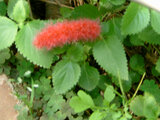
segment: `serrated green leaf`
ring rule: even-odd
[[[149,24],[150,18],[150,14],[149,9],[137,3],[132,2],[128,7],[123,17],[122,22],[122,33],[125,34],[135,34],[141,31]]]
[[[147,93],[146,92],[144,96],[137,96],[132,102],[131,101],[130,108],[134,113],[135,114],[139,116],[143,116],[149,119],[151,119],[156,120],[159,114],[159,106],[156,102],[155,98],[151,95]]]
[[[10,50],[8,49],[3,49],[5,50],[1,50],[0,53],[0,64],[2,64],[6,62],[4,61],[10,58]]]
[[[15,5],[13,9],[13,13],[12,16],[13,14],[13,19],[19,23],[20,23],[24,22],[27,17],[29,17],[29,7],[28,2],[27,2],[24,0],[18,0],[18,1]]]
[[[121,40],[123,40],[125,36],[123,35],[122,35],[120,27],[121,27],[121,24],[122,18],[114,18],[112,19],[107,22],[104,22],[101,24],[102,28],[101,26],[102,32],[101,33],[107,36],[110,35],[115,35]]]
[[[58,63],[56,65],[53,72],[53,83],[56,94],[57,93],[61,94],[66,92],[71,89],[74,85],[76,85],[79,79],[81,73],[80,66],[78,64],[71,61],[65,60],[67,61],[61,61]]]
[[[16,46],[19,52],[30,61],[34,63],[35,64],[36,64],[45,68],[49,68],[52,62],[53,56],[53,55],[52,51],[48,51],[44,49],[38,50],[40,49],[38,49],[33,45],[33,41],[35,36],[39,30],[43,27],[44,27],[44,22],[42,21],[37,20],[30,22],[25,25],[18,33],[16,37]]]
[[[79,86],[86,90],[90,91],[94,89],[97,85],[99,81],[99,73],[97,69],[93,67],[89,66],[90,65],[86,63],[82,65],[81,70],[81,75],[79,81],[79,83],[77,84],[81,85]]]
[[[115,76],[120,77],[120,79],[128,80],[128,74],[127,61],[126,57],[125,52],[121,43],[115,36],[107,36],[109,37],[105,40],[103,39],[99,41],[94,45],[93,49],[93,53],[94,57],[99,65],[103,68],[108,72]]]
[[[104,99],[108,102],[110,103],[115,97],[114,89],[113,86],[107,86],[107,87],[104,93]]]
[[[110,84],[108,85],[112,84],[112,81],[111,80],[108,76],[102,75],[101,74],[100,79],[98,84],[98,88],[102,89],[103,90],[107,89],[106,88],[106,84]]]
[[[154,96],[157,102],[160,103],[160,95],[156,93],[160,93],[160,89],[158,85],[158,84],[155,83],[155,80],[146,80],[148,79],[144,80],[144,82],[141,87],[140,89],[145,92],[147,92]]]
[[[134,55],[130,58],[129,64],[132,69],[142,75],[145,71],[144,65],[145,67],[144,59],[141,55],[137,54],[136,54]]]
[[[5,16],[7,11],[7,7],[4,1],[0,1],[0,16]]]
[[[13,11],[15,4],[19,1],[17,0],[9,0],[7,10],[8,16],[13,19]]]
[[[84,4],[84,5],[77,7],[74,9],[71,15],[71,18],[75,19],[82,18],[88,18],[95,19],[99,17],[100,15],[100,14],[97,7],[93,6],[89,4]]]
[[[138,36],[142,41],[152,44],[156,44],[160,45],[160,35],[155,32],[152,28],[153,27],[149,26],[148,27],[141,32],[140,32]]]
[[[126,0],[110,0],[110,2],[114,5],[120,5],[124,4]]]
[[[160,34],[160,26],[159,28],[160,24],[160,13],[154,10],[151,10],[151,25],[155,31],[159,34]]]
[[[83,91],[81,90],[78,91],[78,96],[76,96],[72,97],[70,101],[70,105],[74,110],[77,114],[78,113],[86,110],[86,109],[94,107],[94,103],[91,97]]]
[[[15,39],[15,35],[16,37],[18,27],[17,26],[14,22],[9,19],[5,17],[0,17],[0,32],[1,30],[0,35],[0,41],[1,45],[0,46],[0,50],[4,49],[10,46],[11,46]]]
[[[65,58],[75,62],[79,62],[79,61],[83,60],[83,56],[84,52],[83,47],[81,44],[75,44],[71,46],[70,46],[68,50],[67,49],[67,53],[65,57]]]

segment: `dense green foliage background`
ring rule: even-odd
[[[83,5],[71,6],[64,5],[60,8],[61,18],[50,20],[53,24],[58,21],[62,21],[66,19],[70,20],[84,18],[95,19],[101,22],[101,36],[94,42],[80,42],[73,44],[66,44],[65,46],[55,48],[49,51],[45,49],[37,50],[33,44],[34,37],[48,22],[48,20],[44,20],[34,19],[30,2],[23,0],[11,0],[7,3],[2,0],[0,0],[0,73],[6,73],[10,78],[10,80],[14,87],[16,96],[24,103],[15,107],[19,112],[18,120],[92,120],[158,120],[160,113],[160,90],[159,86],[160,74],[160,61],[159,57],[160,53],[160,13],[139,4],[125,0],[93,0],[83,1]]]

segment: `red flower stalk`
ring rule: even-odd
[[[77,20],[69,21],[59,22],[55,24],[46,26],[42,31],[37,34],[33,43],[37,48],[41,48],[46,47],[49,51],[51,48],[58,47],[62,46],[67,43],[71,43],[76,42],[80,40],[85,41],[92,41],[96,39],[100,34],[101,30],[99,22],[97,21],[92,20],[88,19],[79,19],[81,20]]]

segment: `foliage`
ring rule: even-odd
[[[160,115],[160,90],[159,86],[160,66],[160,39],[160,18],[160,13],[134,2],[130,2],[126,0],[80,0],[84,2],[70,0],[72,5],[73,6],[69,6],[57,3],[60,7],[60,12],[61,16],[57,19],[53,20],[45,20],[35,19],[35,7],[33,3],[26,0],[9,0],[7,4],[6,1],[0,0],[0,74],[6,73],[9,76],[10,80],[13,85],[17,98],[22,101],[21,105],[16,106],[16,110],[20,113],[16,119],[21,120],[86,120],[134,120],[138,119],[157,120]],[[84,18],[95,20],[101,27],[101,33],[94,41],[90,40],[85,41],[83,40],[76,41],[48,50],[44,48],[40,49],[36,48],[33,43],[37,34],[47,25],[53,25],[57,22],[62,22],[66,20],[76,20]],[[89,31],[85,31],[89,36],[91,35]],[[64,33],[60,33],[64,38],[66,37]],[[80,25],[80,28],[85,27]]]

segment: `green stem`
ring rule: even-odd
[[[143,81],[146,74],[145,72],[142,77],[138,86],[134,94],[131,99],[131,101],[134,99],[137,94],[138,91]]]
[[[124,91],[121,79],[120,78],[119,71],[118,73],[118,79],[120,87],[121,92],[123,97],[123,104],[125,104],[126,97]]]

